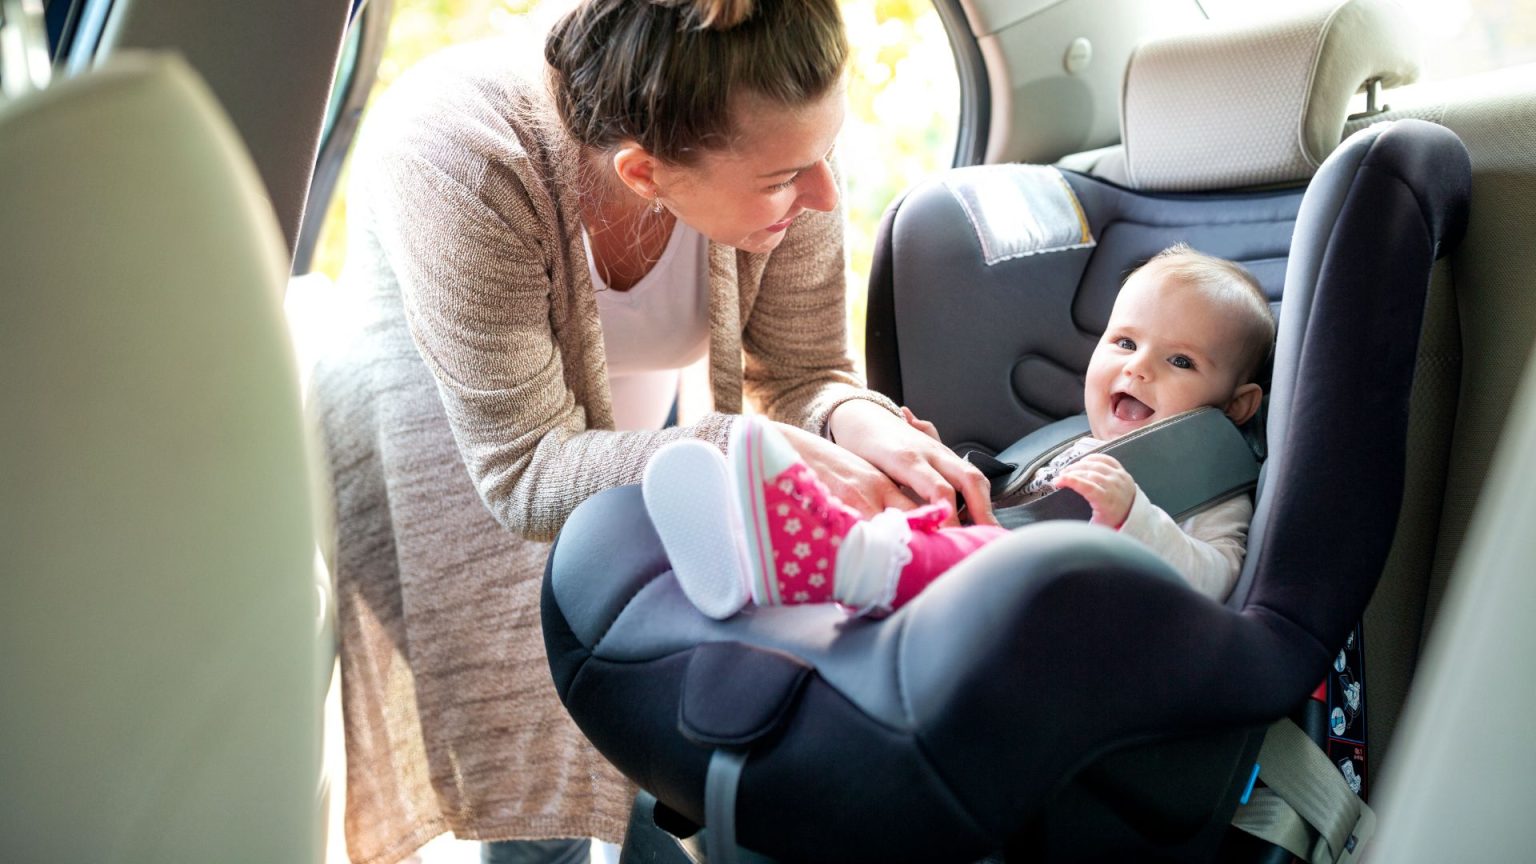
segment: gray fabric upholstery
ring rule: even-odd
[[[953,188],[964,182],[988,183],[994,192],[986,202],[1007,212],[1027,205],[1008,201],[995,172],[1025,169],[1010,165],[955,171],[946,182],[925,182],[911,191],[895,213],[890,242],[893,278],[890,291],[902,400],[921,416],[937,418],[948,445],[995,454],[1031,430],[1081,410],[1082,375],[1126,273],[1173,242],[1185,241],[1206,252],[1237,260],[1254,272],[1272,300],[1278,300],[1285,273],[1285,255],[1301,194],[1299,190],[1239,197],[1144,196],[1071,173],[1063,175],[1081,205],[1097,245],[1018,257],[977,269],[981,246]],[[1017,322],[1035,319],[1043,323],[1024,328]]]
[[[1423,87],[1431,98],[1422,98],[1415,89],[1394,95],[1395,110],[1348,125],[1347,131],[1390,119],[1419,118],[1445,125],[1461,137],[1471,154],[1474,176],[1471,216],[1465,240],[1448,264],[1441,264],[1425,330],[1414,397],[1409,483],[1396,547],[1366,618],[1366,666],[1371,683],[1368,717],[1374,764],[1389,764],[1397,715],[1408,690],[1422,642],[1431,632],[1501,435],[1518,377],[1536,341],[1536,241],[1530,226],[1536,225],[1536,90],[1531,87],[1533,66],[1511,68],[1458,82],[1458,91],[1469,95],[1447,101],[1443,88]]]
[[[1536,492],[1529,479],[1536,474],[1536,364],[1528,364],[1512,405],[1504,436],[1442,611],[1429,642],[1379,800],[1380,830],[1370,850],[1371,860],[1423,864],[1446,861],[1516,861],[1528,859],[1536,843],[1536,824],[1529,816],[1530,801],[1536,800],[1536,746],[1531,745],[1530,720],[1536,713],[1536,689],[1529,687],[1529,659],[1536,654],[1536,582],[1530,578],[1531,561],[1536,558]]]
[[[1461,366],[1461,337],[1450,263],[1444,259],[1436,265],[1428,299],[1410,403],[1408,454],[1403,502],[1392,550],[1364,618],[1364,645],[1368,692],[1367,726],[1372,764],[1381,764],[1389,748],[1393,727],[1409,688],[1417,660],[1442,509]]]
[[[323,582],[317,578],[311,455],[301,415],[297,376],[280,309],[286,267],[281,238],[259,181],[228,121],[188,67],[173,57],[120,57],[104,67],[0,107],[0,264],[5,271],[0,307],[0,549],[5,549],[5,590],[0,612],[0,797],[5,800],[0,839],[7,861],[317,861],[322,847],[321,702],[332,661]]]

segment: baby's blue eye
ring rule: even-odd
[[[1191,359],[1184,355],[1175,355],[1169,359],[1169,362],[1176,367],[1182,369],[1193,369],[1195,364]]]
[[[1135,350],[1136,346],[1133,340],[1123,337],[1115,340],[1114,344],[1118,347],[1124,350]]]

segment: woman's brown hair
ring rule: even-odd
[[[546,40],[545,53],[555,103],[565,128],[581,145],[601,151],[632,139],[661,160],[680,165],[694,165],[702,151],[728,147],[731,138],[733,101],[749,94],[789,108],[806,104],[827,93],[841,75],[849,51],[837,0],[585,0],[557,23]]]

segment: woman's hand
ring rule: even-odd
[[[907,509],[916,506],[891,479],[863,458],[832,442],[797,427],[775,422],[774,426],[794,448],[800,457],[832,494],[867,518],[877,514],[888,507]]]
[[[990,483],[980,471],[941,443],[932,424],[918,419],[906,410],[899,418],[876,403],[861,399],[851,399],[839,405],[830,416],[829,427],[836,442],[884,474],[888,482],[909,488],[924,502],[948,501],[952,507],[957,504],[957,493],[964,501],[972,520],[977,524],[997,524],[992,512]],[[898,490],[904,502],[891,505],[910,508],[911,502]]]
[[[1100,453],[1092,453],[1064,468],[1054,482],[1057,487],[1071,489],[1088,501],[1093,511],[1091,522],[1118,530],[1125,523],[1135,499],[1136,485],[1132,477],[1114,457]]]

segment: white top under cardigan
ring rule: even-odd
[[[709,341],[708,243],[704,236],[678,219],[661,256],[649,272],[627,291],[610,290],[597,270],[585,232],[587,259],[599,312],[612,397],[614,424],[618,430],[659,429],[663,426],[677,394],[679,371],[706,355]]]

